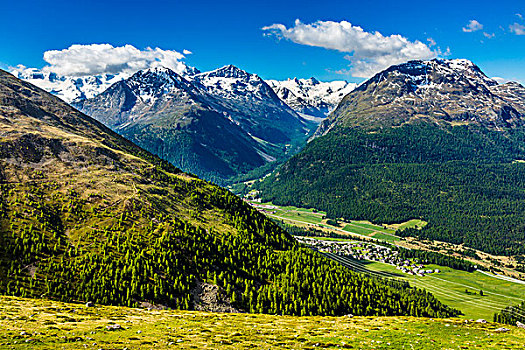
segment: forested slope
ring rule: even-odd
[[[430,223],[421,230],[406,230],[401,234],[448,241],[473,247],[492,253],[512,255],[525,253],[525,219],[522,214],[525,209],[525,164],[512,160],[524,158],[522,129],[504,134],[480,128],[461,126],[454,127],[423,123],[419,125],[409,125],[376,133],[369,133],[356,129],[337,129],[311,142],[301,153],[294,157],[260,185],[265,200],[285,205],[290,204],[316,208],[327,211],[329,216],[371,220],[376,223],[394,223],[420,217]]]

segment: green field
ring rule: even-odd
[[[511,330],[505,334],[494,331],[503,325],[492,323],[483,324],[468,322],[459,319],[436,319],[405,317],[301,317],[243,314],[227,314],[170,310],[151,310],[104,306],[86,307],[80,304],[69,304],[45,300],[37,300],[9,297],[0,297],[0,348],[5,349],[205,349],[336,349],[343,348],[366,349],[453,349],[464,348],[491,349],[522,349],[525,342],[525,330],[510,326],[504,326]],[[120,329],[112,330],[107,328],[116,327]]]
[[[442,272],[423,277],[409,275],[401,272],[391,265],[378,262],[335,259],[347,264],[351,268],[357,271],[369,273],[389,278],[395,278],[409,281],[411,285],[424,289],[432,293],[442,302],[463,312],[465,318],[470,319],[484,318],[491,321],[493,314],[507,306],[519,304],[525,297],[525,285],[507,281],[488,276],[478,271],[471,273],[436,265],[424,265],[429,269],[438,269]],[[483,296],[479,294],[483,290]]]
[[[340,222],[343,228],[331,225],[323,221],[327,213],[320,211],[316,211],[313,209],[300,208],[293,206],[279,206],[272,203],[254,203],[252,204],[271,206],[276,209],[268,209],[268,216],[290,222],[293,224],[316,224],[323,227],[339,231],[344,231],[350,234],[372,237],[378,239],[387,241],[391,243],[401,240],[393,234],[397,231],[392,228],[387,228],[367,222],[359,221]],[[399,225],[404,227],[413,227],[415,222],[421,225],[422,221],[418,220],[413,220]]]

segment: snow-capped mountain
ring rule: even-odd
[[[23,70],[11,71],[15,76],[19,78],[27,81],[57,96],[66,102],[71,104],[81,100],[94,97],[106,89],[114,83],[119,81],[128,77],[123,75],[112,75],[108,74],[92,76],[77,77],[61,76],[53,72],[44,71],[34,68],[27,68]]]
[[[119,81],[100,94],[76,104],[82,111],[107,125],[125,137],[187,171],[217,181],[248,171],[298,150],[300,144],[305,141],[314,124],[305,121],[287,105],[279,99],[270,87],[259,77],[232,66],[228,66],[211,72],[184,77],[166,68],[156,68],[139,71],[127,79]]]
[[[321,82],[313,77],[309,79],[300,79],[294,78],[283,81],[271,80],[266,81],[281,99],[297,112],[307,118],[315,120],[319,122],[323,119],[333,110],[345,96],[357,87],[357,84],[344,81]]]
[[[261,78],[257,74],[252,74],[232,65],[228,65],[212,71],[202,73],[189,77],[194,83],[206,89],[209,94],[215,97],[211,103],[216,109],[225,111],[249,133],[256,138],[274,143],[289,143],[293,140],[309,132],[312,126],[277,96],[271,87]]]
[[[391,67],[381,72],[362,84],[344,98],[336,109],[320,126],[315,136],[325,134],[336,125],[369,128],[395,127],[408,123],[424,120],[461,124],[474,124],[496,129],[525,125],[525,89],[519,83],[509,83],[500,85],[494,80],[488,77],[471,61],[463,59],[435,59],[427,61],[412,61]]]
[[[113,84],[117,82],[130,77],[131,75],[126,73],[93,75],[75,77],[73,76],[63,76],[46,69],[28,68],[20,69],[16,68],[11,70],[12,74],[19,78],[27,81],[55,95],[70,104],[74,105],[86,99],[92,98],[103,92]],[[187,76],[193,75],[199,73],[197,69],[186,65],[180,74]]]

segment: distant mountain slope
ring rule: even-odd
[[[152,305],[186,309],[209,309],[219,311],[247,310],[252,312],[303,315],[339,315],[350,313],[368,315],[412,315],[447,317],[458,313],[441,304],[430,294],[401,283],[384,283],[352,272],[307,249],[299,247],[288,234],[230,192],[181,172],[170,164],[147,152],[46,92],[5,72],[0,70],[0,293],[23,296],[130,306]]]
[[[305,141],[313,125],[301,119],[297,114],[281,101],[262,79],[232,66],[228,66],[217,70],[185,78],[166,68],[158,68],[140,71],[128,79],[118,82],[97,96],[79,103],[78,107],[85,113],[93,117],[134,142],[185,170],[219,183],[236,175],[244,173],[297,151],[298,147]]]
[[[402,234],[463,244],[496,254],[511,255],[525,254],[525,220],[522,214],[525,209],[525,165],[525,139],[524,88],[516,82],[500,85],[483,74],[477,66],[466,60],[434,60],[430,61],[413,61],[392,67],[376,75],[346,96],[335,110],[318,128],[315,139],[259,186],[263,193],[263,198],[277,203],[310,206],[327,211],[330,216],[351,219],[367,219],[379,223],[399,222],[414,218],[421,218],[430,223],[423,230],[406,230]]]
[[[305,117],[319,122],[327,116],[331,111],[335,109],[341,100],[350,92],[357,87],[357,84],[344,81],[321,82],[314,78],[306,79],[299,79],[296,78],[283,81],[271,80],[265,81],[270,85],[277,95],[293,109]]]

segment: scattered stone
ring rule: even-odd
[[[94,305],[94,303],[90,301],[88,301],[85,305],[87,308],[95,306]]]
[[[27,335],[27,332],[23,331],[22,332],[21,330],[20,335],[23,336]]]
[[[106,329],[110,331],[119,330],[123,328],[118,324],[113,324],[115,325],[110,325],[106,326]]]
[[[352,314],[348,314],[343,317],[353,318],[355,316]]]
[[[142,332],[143,331],[139,330],[138,329],[137,334],[141,334]]]
[[[516,325],[518,328],[522,328],[525,329],[525,324],[521,323],[520,321],[516,321]]]
[[[474,322],[479,323],[483,323],[484,324],[488,322],[484,319],[479,319]]]
[[[502,332],[501,333],[510,331],[510,329],[503,327],[502,327],[495,329],[494,332],[498,332],[498,333]]]

